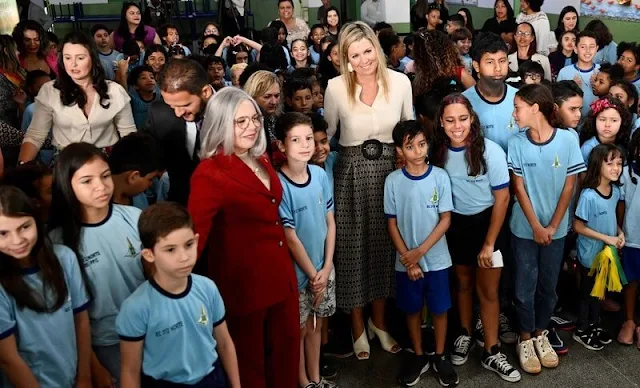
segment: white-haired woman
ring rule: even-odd
[[[334,172],[337,234],[335,263],[338,306],[351,311],[354,351],[358,359],[368,359],[370,349],[364,327],[363,306],[372,302],[372,315],[367,327],[378,336],[384,349],[392,353],[400,351],[398,344],[386,331],[384,316],[385,302],[387,298],[394,295],[395,283],[394,262],[395,250],[388,233],[383,208],[384,185],[386,176],[394,170],[395,162],[392,130],[400,120],[413,119],[412,96],[410,80],[404,75],[387,69],[385,56],[372,29],[363,22],[345,24],[340,34],[340,50],[341,76],[329,80],[325,96],[325,118],[328,124],[328,135],[334,136],[340,124],[340,155]]]
[[[200,260],[207,260],[208,274],[216,283],[225,302],[227,323],[236,347],[242,387],[295,387],[298,381],[299,345],[299,321],[297,283],[292,260],[289,254],[278,211],[282,196],[282,186],[265,153],[267,139],[263,130],[263,117],[257,104],[245,91],[235,88],[225,88],[208,101],[201,130],[200,162],[192,177],[188,208],[200,239],[198,246]]]

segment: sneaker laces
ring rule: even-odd
[[[548,336],[548,330],[544,330],[541,335],[541,339],[537,342],[540,344],[540,349],[543,354],[555,352],[554,351],[549,341]]]
[[[461,335],[455,340],[454,345],[456,351],[461,351],[459,352],[467,353],[469,350],[471,342],[471,336]]]
[[[524,346],[522,347],[522,351],[524,354],[524,358],[526,359],[537,358],[537,354],[536,353],[533,345],[533,341],[529,340],[523,342]]]
[[[496,367],[500,372],[504,374],[508,374],[509,371],[513,369],[513,367],[508,361],[507,356],[500,352],[494,355],[493,355],[488,358],[489,363],[493,362],[494,364],[495,362]]]

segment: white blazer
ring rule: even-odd
[[[550,64],[548,57],[537,53],[531,57],[531,61],[537,62],[541,65],[544,70],[544,78],[549,81],[553,80],[552,79]],[[517,52],[508,55],[509,65],[509,69],[512,71],[517,72],[519,67],[518,63]]]

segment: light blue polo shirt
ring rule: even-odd
[[[617,236],[617,227],[616,208],[620,199],[622,201],[621,192],[618,186],[611,185],[612,190],[609,196],[605,196],[596,189],[586,188],[582,190],[575,213],[575,218],[584,222],[587,227],[595,231],[608,236]],[[578,233],[577,242],[577,253],[580,263],[585,267],[590,268],[596,255],[604,248],[604,243],[599,240],[587,237]]]
[[[213,365],[218,358],[213,330],[225,321],[225,307],[218,289],[213,281],[203,276],[190,274],[187,287],[181,294],[172,294],[163,289],[153,280],[146,281],[124,302],[116,321],[117,331],[122,341],[144,341],[144,346],[142,372],[154,379],[189,385],[196,384],[215,369]]]
[[[640,185],[640,166],[634,163],[631,167],[631,176],[628,167],[625,167],[620,178],[622,184],[621,189],[623,198],[625,202],[625,215],[623,225],[623,231],[625,234],[626,246],[633,248],[640,249],[640,190],[637,185]],[[634,177],[637,183],[632,182]]]
[[[567,66],[561,69],[556,80],[559,81],[572,80],[576,77],[581,80],[581,85],[579,85],[584,95],[583,94],[582,121],[586,118],[589,112],[591,103],[595,101],[597,98],[593,93],[591,82],[592,75],[598,72],[600,68],[600,64],[593,64],[590,70],[582,70],[578,68],[577,64],[572,64],[574,65]]]
[[[593,136],[582,144],[580,148],[583,159],[586,165],[588,166],[590,154],[594,148],[601,144],[597,137],[598,136]]]
[[[450,180],[444,169],[429,165],[426,172],[421,176],[412,176],[404,168],[396,170],[386,177],[384,189],[384,211],[387,218],[396,218],[399,231],[404,242],[409,250],[417,248],[424,242],[433,231],[440,220],[440,214],[454,210],[453,205]],[[423,272],[437,271],[451,267],[452,263],[445,235],[443,235],[425,255],[420,259],[419,264]],[[400,255],[397,251],[396,256],[395,271],[406,272],[406,268],[400,261]]]
[[[477,85],[466,90],[463,95],[468,98],[474,110],[478,116],[480,124],[484,137],[496,143],[506,152],[507,148],[508,139],[519,132],[519,128],[512,115],[514,108],[514,98],[518,90],[508,85],[505,85],[506,90],[505,94],[501,100],[497,102],[491,102],[487,100],[480,94]]]
[[[330,191],[333,196],[334,192],[334,175],[333,171],[338,158],[338,152],[334,151],[330,151],[324,163],[324,169],[327,175],[330,187]]]
[[[81,228],[79,249],[88,279],[88,284],[92,299],[88,311],[91,322],[92,340],[92,346],[108,346],[118,344],[119,340],[116,330],[115,323],[116,317],[124,300],[128,297],[145,281],[140,253],[142,246],[138,232],[137,224],[141,211],[135,207],[112,204],[107,219],[98,224],[86,224]],[[49,233],[52,241],[62,243],[62,230],[58,228]]]
[[[607,45],[599,49],[594,57],[593,62],[596,64],[601,64],[605,63],[616,64],[618,59],[617,50],[618,44],[612,41]]]
[[[493,191],[499,190],[508,187],[510,181],[505,152],[494,141],[484,138],[485,150],[483,156],[485,160],[487,169],[483,174],[474,177],[468,175],[468,164],[465,158],[465,148],[455,148],[449,147],[444,167],[450,178],[453,198],[454,212],[465,215],[472,215],[477,214],[494,205]]]
[[[566,181],[567,177],[585,171],[586,167],[582,158],[577,139],[568,131],[556,129],[550,139],[544,143],[536,143],[529,136],[529,130],[518,134],[509,139],[509,146],[507,155],[508,167],[516,175],[523,178],[525,189],[533,207],[536,216],[542,225],[546,226],[550,223],[557,206]],[[518,238],[533,240],[533,232],[517,199],[512,212],[510,223],[511,232]],[[568,224],[568,211],[566,211],[552,239],[558,239],[566,236]]]
[[[278,173],[283,189],[283,198],[278,210],[284,227],[294,229],[315,269],[320,270],[324,266],[325,250],[325,243],[328,231],[326,218],[328,213],[333,211],[334,206],[332,193],[326,172],[320,166],[308,165],[307,170],[309,177],[307,182],[303,184],[298,184],[292,181],[287,175],[280,171]],[[295,267],[299,290],[304,289],[310,281],[305,273],[296,262]]]
[[[87,309],[89,299],[76,257],[72,250],[62,245],[53,245],[53,252],[61,264],[68,293],[65,303],[57,310],[51,313],[39,313],[29,309],[18,307],[15,300],[0,286],[0,341],[14,334],[19,353],[37,380],[41,387],[73,387],[76,379],[78,361],[74,315]],[[23,279],[33,293],[52,305],[56,302],[49,288],[44,295],[41,271],[36,267],[23,270]],[[12,387],[7,378],[0,373],[0,387]]]

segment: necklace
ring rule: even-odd
[[[252,158],[247,156],[249,152],[246,152],[242,154],[236,154],[241,161],[246,164],[255,175],[259,176],[261,172],[259,163],[252,160]],[[253,163],[255,162],[256,164]]]

